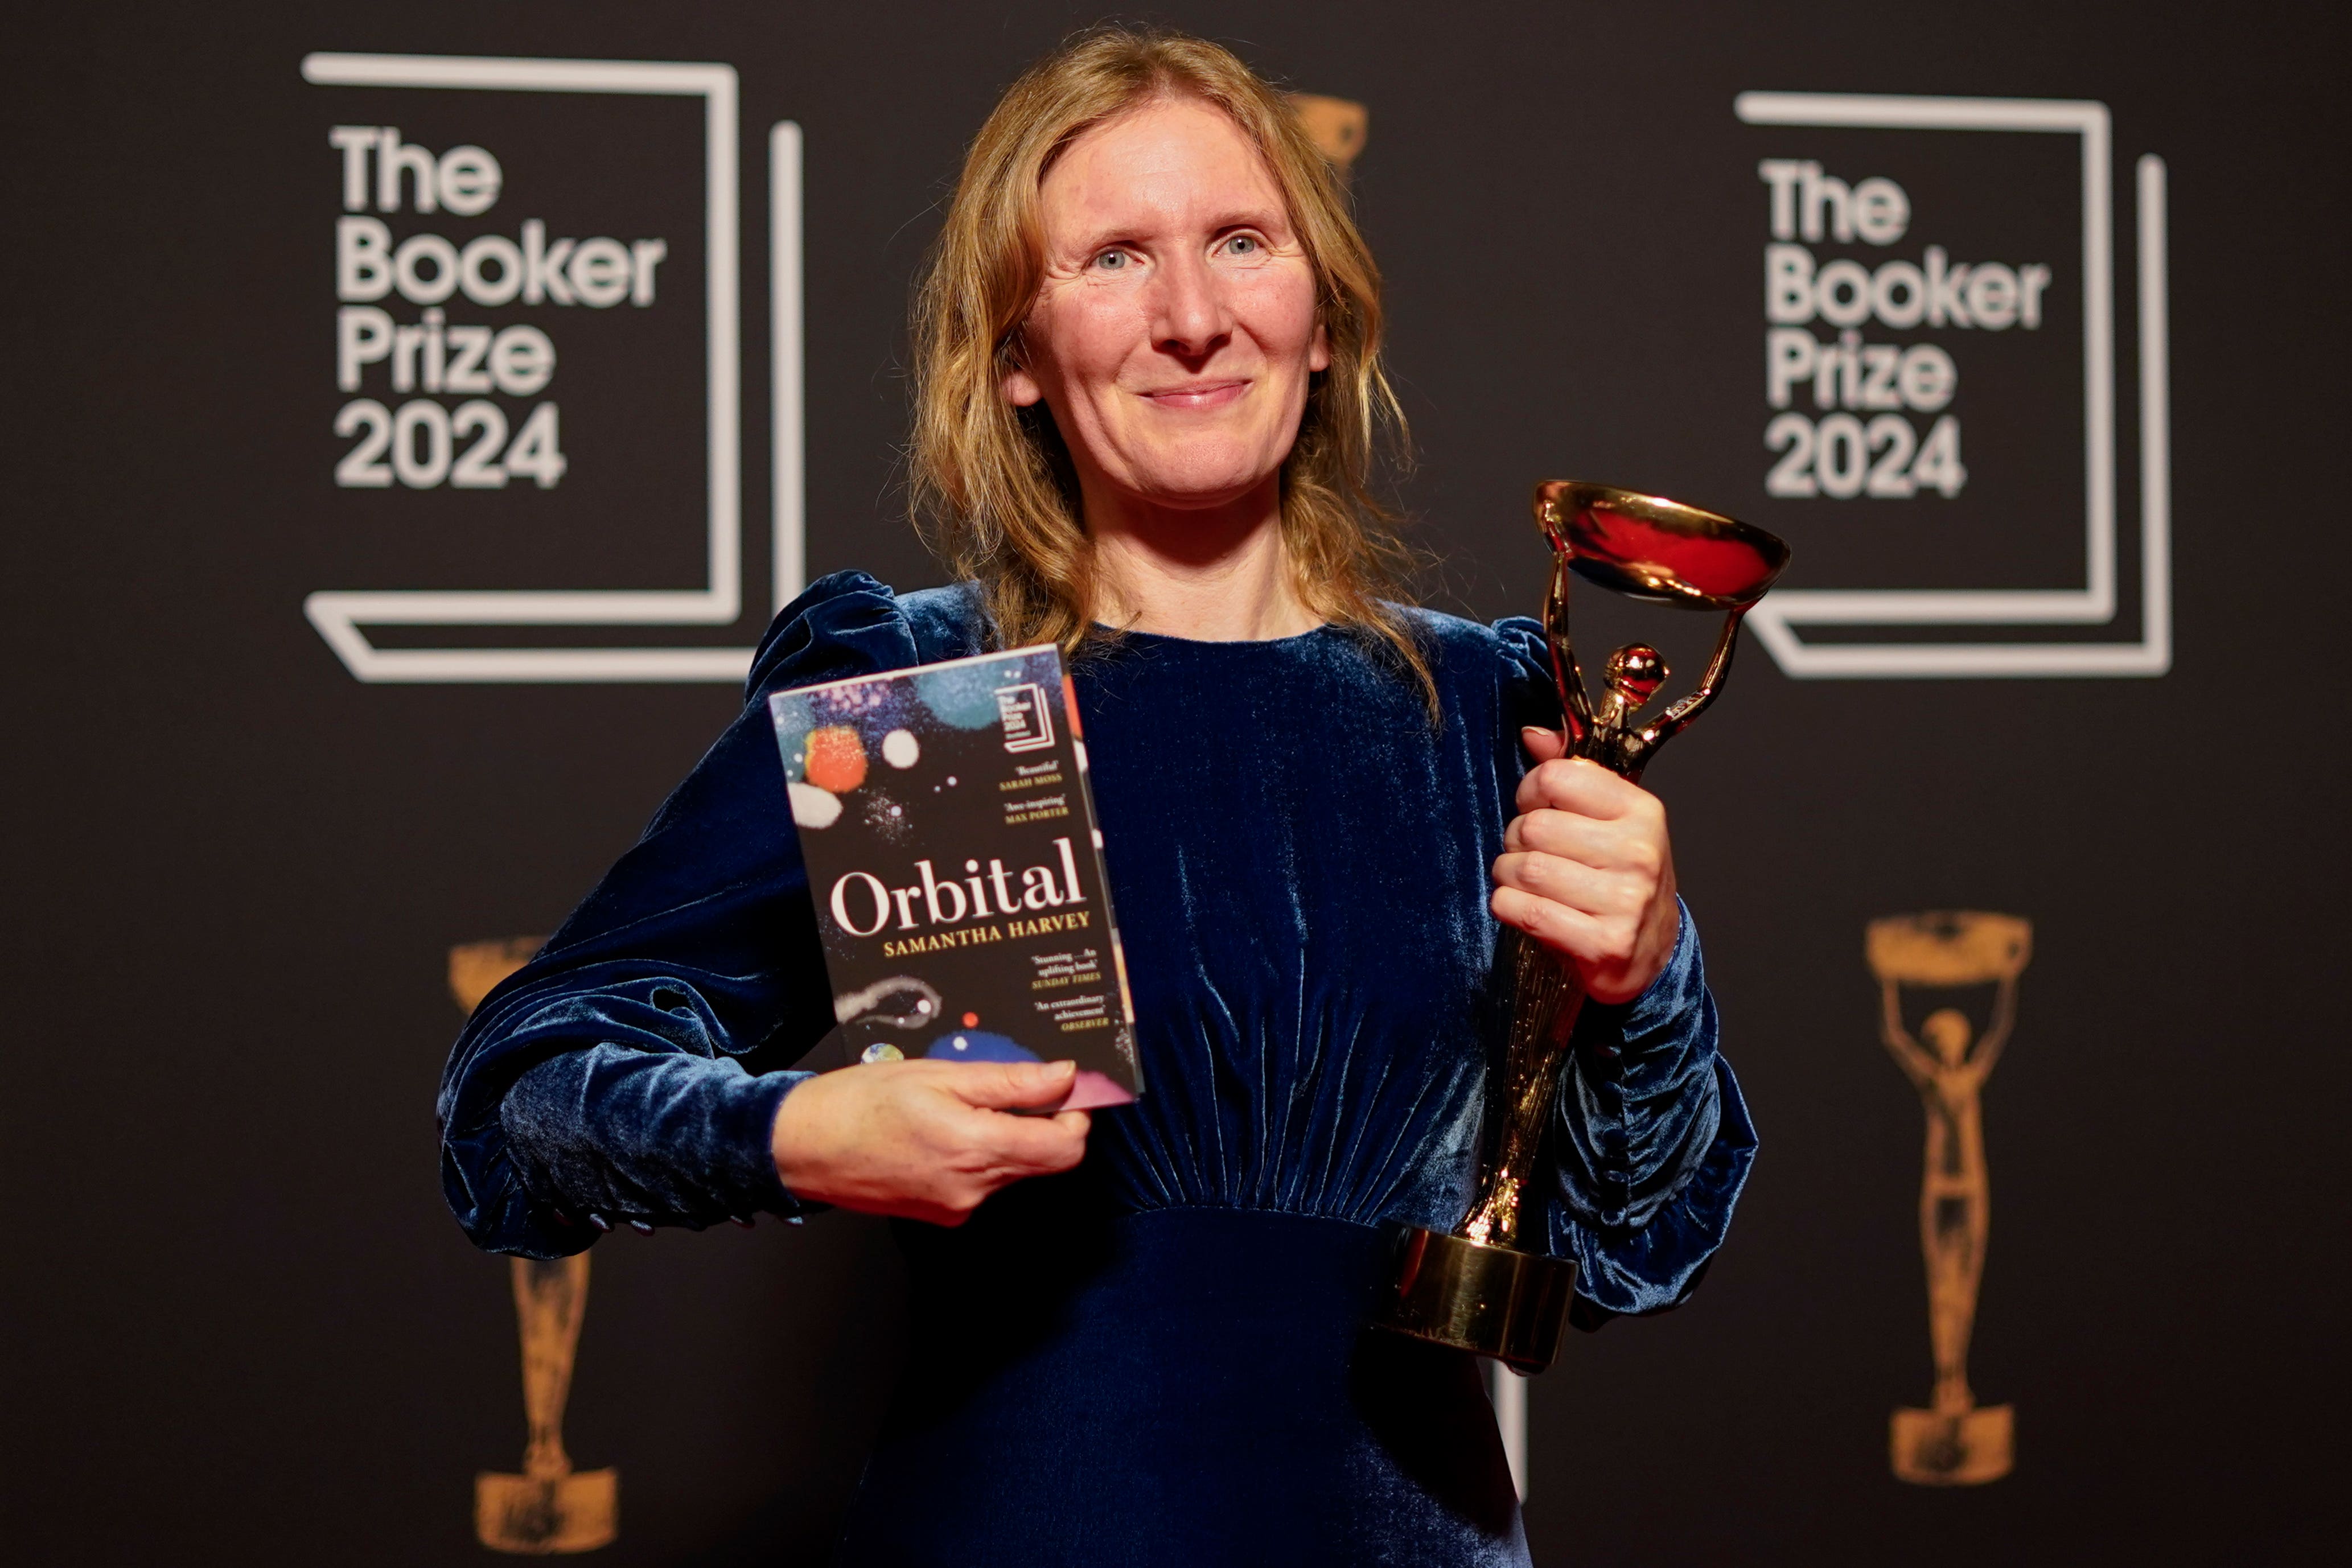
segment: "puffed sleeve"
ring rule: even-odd
[[[1674,951],[1663,972],[1639,998],[1615,1006],[1588,1001],[1576,1029],[1551,1139],[1557,1182],[1549,1209],[1549,1251],[1579,1263],[1575,1322],[1591,1329],[1616,1315],[1664,1311],[1688,1298],[1725,1236],[1755,1155],[1758,1139],[1732,1071],[1718,1051],[1718,1024],[1694,923],[1685,907]],[[1505,707],[1513,738],[1520,724],[1558,727],[1559,707],[1540,625],[1515,618],[1496,624],[1515,664]]]
[[[928,593],[903,600],[864,573],[822,579],[778,616],[754,656],[743,710],[538,956],[485,997],[454,1048],[437,1098],[444,1194],[467,1236],[485,1249],[545,1259],[577,1253],[614,1223],[701,1227],[764,1211],[795,1216],[803,1207],[777,1179],[769,1135],[781,1100],[811,1074],[788,1070],[832,1025],[829,987],[765,699],[769,693],[969,653],[969,632]]]

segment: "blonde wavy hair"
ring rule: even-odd
[[[1313,271],[1331,364],[1313,378],[1296,442],[1281,470],[1281,530],[1294,591],[1311,612],[1385,643],[1433,699],[1428,669],[1410,623],[1391,601],[1409,559],[1370,485],[1384,435],[1402,443],[1404,419],[1380,362],[1382,314],[1379,269],[1349,214],[1341,183],[1284,97],[1223,47],[1183,34],[1107,26],[1079,35],[1035,64],[1007,90],[971,144],[915,306],[916,402],[911,456],[916,521],[952,572],[977,581],[1002,646],[1054,642],[1075,654],[1096,634],[1099,583],[1070,456],[1045,405],[1016,409],[1002,388],[1023,352],[1021,331],[1045,276],[1039,189],[1055,159],[1083,133],[1158,99],[1194,97],[1224,111],[1260,151],[1281,192]]]

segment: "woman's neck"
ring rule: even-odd
[[[1209,642],[1267,641],[1310,632],[1322,622],[1298,598],[1280,528],[1279,476],[1270,476],[1265,485],[1228,507],[1182,509],[1153,507],[1130,497],[1087,495],[1087,525],[1095,544],[1097,588],[1097,620],[1119,629]]]

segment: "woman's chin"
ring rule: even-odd
[[[1227,510],[1247,502],[1261,486],[1256,480],[1229,486],[1203,487],[1181,484],[1149,487],[1139,491],[1136,498],[1158,509],[1184,512],[1212,512]]]
[[[1228,452],[1178,455],[1170,459],[1137,465],[1131,483],[1125,486],[1135,499],[1157,507],[1176,510],[1218,510],[1239,505],[1277,485],[1283,454],[1267,456],[1254,452],[1244,456]]]

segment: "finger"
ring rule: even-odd
[[[1570,812],[1544,810],[1514,820],[1506,831],[1506,851],[1552,855],[1654,886],[1671,881],[1671,852],[1663,821],[1652,821],[1646,814],[1604,821]]]
[[[1538,764],[1560,758],[1566,755],[1567,740],[1564,731],[1546,729],[1536,727],[1523,727],[1520,736],[1522,747],[1533,762]]]
[[[1596,869],[1570,859],[1529,852],[1498,857],[1492,871],[1497,887],[1561,904],[1594,918],[1636,915],[1642,906],[1643,894],[1634,879]]]
[[[1522,778],[1516,798],[1521,812],[1546,807],[1574,811],[1591,817],[1608,820],[1632,815],[1657,805],[1654,796],[1588,758],[1571,758],[1541,762]]]
[[[978,1147],[1004,1181],[1023,1175],[1053,1173],[1072,1168],[1084,1157],[1087,1128],[1085,1113],[1064,1113],[1052,1117],[1026,1117],[999,1114],[976,1119],[971,1133]],[[1079,1124],[1071,1124],[1066,1118],[1076,1115]]]
[[[1505,831],[1505,850],[1515,852],[1540,852],[1568,858],[1599,869],[1654,873],[1664,858],[1656,841],[1623,820],[1603,821],[1548,808],[1532,811],[1513,820]]]
[[[1497,918],[1587,966],[1622,965],[1632,956],[1631,922],[1601,917],[1507,886],[1496,889],[1489,904]]]
[[[1600,818],[1613,818],[1637,810],[1642,801],[1654,800],[1646,791],[1589,758],[1569,757],[1538,763],[1522,778],[1517,794],[1522,811],[1547,806]]]
[[[1057,1062],[946,1063],[951,1072],[943,1080],[949,1092],[971,1106],[986,1109],[1031,1109],[1052,1105],[1067,1097],[1075,1083],[1076,1062],[1066,1061]]]

